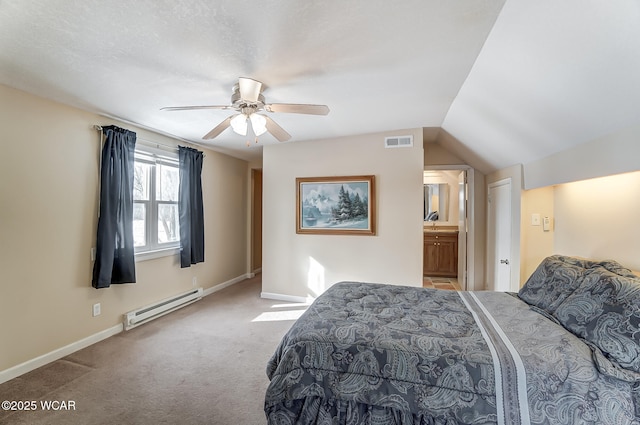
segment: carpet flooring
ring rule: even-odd
[[[114,336],[19,377],[0,385],[0,399],[35,403],[35,411],[0,411],[0,424],[58,425],[93,424],[266,424],[263,408],[264,395],[268,382],[265,372],[266,364],[280,340],[306,306],[260,298],[261,280],[258,276],[219,291],[189,306],[141,326]],[[51,402],[48,411],[42,403]],[[67,409],[52,410],[54,406]]]

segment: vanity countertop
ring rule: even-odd
[[[456,226],[439,226],[435,225],[437,226],[424,226],[423,229],[424,233],[458,233],[458,227]]]

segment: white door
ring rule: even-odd
[[[509,178],[489,185],[488,192],[488,266],[489,289],[497,291],[511,291],[510,279],[511,273],[510,263],[511,259],[511,179]]]

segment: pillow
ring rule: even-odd
[[[552,314],[559,305],[571,294],[578,288],[585,274],[589,271],[589,267],[595,267],[596,263],[585,260],[559,255],[554,255],[544,259],[538,267],[525,283],[518,293],[519,298],[531,305],[535,306]]]
[[[613,260],[595,261],[581,258],[558,255],[553,255],[544,259],[538,267],[518,293],[519,298],[531,305],[543,310],[552,315],[556,309],[581,283],[584,276],[596,268],[600,267],[619,275],[633,278],[637,277],[632,271]]]
[[[585,276],[582,284],[559,305],[554,314],[560,323],[571,332],[597,347],[610,360],[615,362],[623,368],[640,373],[640,278],[616,274],[602,267],[598,267]]]
[[[634,278],[638,277],[634,272],[613,260],[603,260],[595,264],[598,266],[600,266],[613,273],[621,276]]]

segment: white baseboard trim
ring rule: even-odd
[[[232,285],[255,276],[251,273],[245,273],[245,274],[229,280],[225,282],[218,284],[206,289],[204,289],[203,294],[205,297]]]
[[[270,299],[281,301],[300,303],[305,303],[310,304],[315,300],[310,297],[305,297],[293,296],[281,294],[265,292],[261,292],[261,298]]]
[[[0,371],[0,384],[10,380],[33,370],[59,359],[119,333],[123,331],[123,324],[119,324],[112,327],[70,344],[5,370]],[[255,276],[251,273],[247,273],[204,290],[203,296],[209,295],[234,284]]]
[[[2,371],[0,371],[0,384],[43,366],[75,352],[119,333],[123,332],[123,323],[112,327],[55,350]]]

